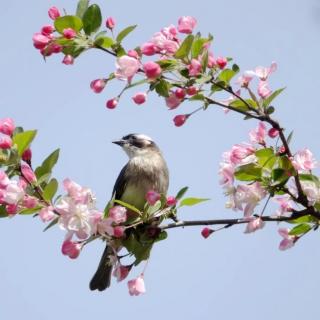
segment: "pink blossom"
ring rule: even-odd
[[[207,67],[210,68],[212,68],[216,66],[216,61],[214,57],[212,52],[209,52],[208,59]]]
[[[275,138],[279,135],[279,131],[278,130],[274,128],[270,128],[268,132],[268,136],[271,138]]]
[[[220,165],[219,174],[221,177],[220,184],[222,184],[228,186],[232,185],[234,182],[234,165],[230,163],[228,163],[222,162]]]
[[[191,62],[188,67],[189,75],[190,76],[196,76],[200,74],[202,70],[202,67],[200,62],[196,59],[192,59]]]
[[[26,189],[28,186],[28,184],[25,179],[20,176],[18,182],[18,186],[22,188],[23,190],[27,190]]]
[[[184,17],[180,17],[178,21],[178,31],[181,33],[189,34],[193,32],[193,30],[195,27],[197,23],[197,20],[194,18],[190,16],[182,16]]]
[[[228,62],[226,58],[222,57],[218,57],[216,60],[216,64],[218,65],[220,69],[224,69]]]
[[[13,143],[11,137],[6,135],[2,135],[4,136],[0,136],[0,149],[10,149],[12,147]]]
[[[106,102],[106,107],[110,109],[114,109],[118,104],[118,100],[117,98],[113,98],[109,100]]]
[[[56,216],[56,215],[53,210],[54,210],[52,206],[48,206],[41,209],[39,213],[39,216],[43,222],[48,222],[55,218]]]
[[[175,53],[179,47],[179,40],[176,38],[177,32],[176,28],[174,26],[170,26],[163,29],[159,32],[155,33],[152,38],[147,44],[145,49],[150,51],[150,56],[151,54],[154,49],[154,53],[160,53],[164,55],[171,55]],[[154,47],[152,48],[150,44],[154,44]]]
[[[129,293],[131,296],[137,296],[146,292],[143,273],[138,278],[128,281],[128,285]]]
[[[246,87],[244,88],[248,87],[249,84],[253,78],[253,74],[247,71],[248,72],[244,72],[244,74],[240,76],[237,80],[237,83],[242,87]]]
[[[258,93],[260,97],[264,99],[268,97],[272,92],[272,90],[271,90],[267,81],[260,81],[258,85]]]
[[[102,79],[97,79],[93,80],[90,84],[90,88],[96,93],[101,93],[106,85],[106,80]]]
[[[21,167],[21,172],[23,177],[30,183],[35,183],[37,180],[35,175],[33,171],[30,167],[30,166],[26,164],[22,164]]]
[[[153,205],[159,200],[160,200],[161,197],[159,193],[155,191],[151,190],[149,191],[148,191],[146,195],[146,199],[149,204],[149,205]]]
[[[265,145],[266,129],[266,127],[264,123],[262,122],[260,122],[257,128],[253,130],[250,131],[249,134],[250,141],[253,143],[262,144],[260,145]]]
[[[173,109],[177,108],[181,103],[182,102],[181,99],[177,98],[176,94],[174,93],[172,93],[169,95],[170,96],[165,98],[166,104],[168,107],[168,108],[172,110]]]
[[[244,143],[242,144],[237,144],[233,146],[230,152],[230,160],[232,164],[236,165],[242,163],[243,160],[249,156],[255,153],[255,149],[252,145]]]
[[[202,229],[201,234],[205,239],[209,237],[214,231],[213,229],[206,227]]]
[[[34,197],[27,195],[25,195],[23,201],[22,206],[29,209],[35,208],[38,204],[38,199]]]
[[[135,94],[132,98],[132,99],[136,104],[140,105],[144,103],[145,103],[147,95],[147,93],[143,92],[139,92]]]
[[[181,100],[185,98],[186,94],[186,90],[181,88],[177,88],[174,93],[177,98]]]
[[[320,202],[320,189],[316,184],[316,183],[312,181],[302,180],[301,183],[302,189],[304,193],[307,197],[310,205],[314,205],[316,202]]]
[[[54,27],[51,25],[46,25],[41,28],[41,32],[44,36],[48,36],[52,34],[54,31]]]
[[[82,246],[80,243],[74,242],[68,239],[64,241],[62,245],[61,251],[63,255],[67,255],[68,257],[72,259],[76,259],[79,255],[82,248]]]
[[[140,63],[138,60],[127,55],[123,55],[125,56],[122,56],[116,60],[116,68],[115,75],[117,79],[121,80],[125,80],[129,82],[130,82],[134,75],[136,74],[140,67]]]
[[[25,193],[22,187],[20,187],[16,181],[11,181],[7,186],[5,190],[5,192],[3,196],[3,201],[8,204],[12,204],[17,205],[24,197]]]
[[[175,125],[175,126],[179,127],[183,125],[184,125],[184,124],[187,120],[189,116],[190,115],[184,114],[183,115],[179,115],[175,116],[173,120]]]
[[[177,203],[177,199],[173,196],[168,196],[167,199],[167,206],[175,206]]]
[[[6,173],[5,172],[0,170],[0,189],[3,189],[7,187],[7,186],[10,182],[10,181]]]
[[[9,205],[5,205],[7,206],[5,207],[8,214],[12,216],[13,215],[17,214],[18,210],[18,205],[14,204],[7,204]]]
[[[106,27],[111,30],[115,27],[116,22],[114,18],[112,17],[108,17],[106,21]]]
[[[106,235],[113,236],[114,234],[114,227],[111,225],[113,224],[113,220],[111,218],[103,219],[101,218],[97,221],[96,226],[97,232],[93,232],[95,233],[98,233],[102,235],[108,234]]]
[[[22,155],[22,159],[26,162],[30,162],[32,158],[32,150],[29,148],[25,150]]]
[[[263,228],[265,226],[265,222],[260,218],[256,218],[250,217],[249,222],[248,222],[244,233],[251,233]]]
[[[284,215],[284,214],[292,211],[293,209],[293,202],[291,201],[291,197],[288,195],[284,195],[284,196],[276,198],[275,197],[275,201],[279,203],[280,207],[277,211],[277,215],[280,216]]]
[[[198,89],[196,87],[192,86],[190,87],[188,87],[187,90],[187,94],[190,96],[192,96],[198,93]]]
[[[68,178],[67,178],[63,180],[63,185],[65,190],[71,198],[76,202],[74,203],[88,204],[92,203],[94,200],[94,196],[91,190],[87,188],[81,186],[75,182]]]
[[[277,66],[276,62],[272,62],[270,66],[271,67],[265,67],[259,66],[255,68],[254,74],[258,77],[263,81],[266,81],[270,74],[276,71],[277,70]]]
[[[115,226],[113,230],[113,236],[116,238],[120,238],[124,236],[125,228],[122,226]]]
[[[300,170],[304,170],[308,171],[314,169],[316,166],[316,162],[311,151],[309,149],[305,148],[305,149],[298,151],[295,155],[292,161],[292,163],[295,169],[299,171]]]
[[[147,78],[152,80],[157,78],[161,73],[162,71],[160,65],[152,61],[148,61],[150,62],[146,62],[143,66],[143,68]]]
[[[280,228],[278,231],[278,232],[283,239],[280,243],[279,246],[279,250],[286,250],[294,246],[294,245],[298,238],[295,236],[289,235],[290,229],[284,228]]]
[[[63,30],[63,36],[67,39],[73,39],[77,34],[77,33],[74,29],[70,28],[67,28]]]
[[[48,48],[52,53],[58,53],[62,52],[63,48],[63,46],[57,43],[51,43]]]
[[[143,55],[150,56],[154,55],[157,51],[157,49],[156,45],[152,42],[148,42],[144,43],[141,47],[141,51]]]
[[[74,61],[74,58],[70,55],[65,55],[62,61],[63,64],[68,65],[73,65]]]
[[[13,133],[15,129],[15,125],[13,119],[11,118],[5,118],[0,120],[0,132],[6,135],[11,136],[12,136]]]
[[[120,263],[118,264],[117,264],[113,272],[113,276],[116,277],[118,282],[119,282],[125,279],[128,275],[131,269],[131,266],[126,266],[120,264]]]
[[[108,217],[116,224],[118,224],[126,222],[127,218],[127,209],[124,207],[117,205],[113,207],[109,210],[109,215]]]
[[[32,41],[33,39],[33,44],[35,48],[40,50],[45,48],[51,39],[40,33],[35,33],[33,36]]]
[[[127,54],[128,56],[133,58],[138,59],[140,58],[138,52],[135,50],[131,49],[129,50],[128,50]]]
[[[57,7],[53,6],[54,7],[49,8],[48,13],[49,17],[53,20],[58,19],[56,18],[60,17],[60,13]]]

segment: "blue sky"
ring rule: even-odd
[[[110,290],[102,293],[89,292],[88,283],[96,267],[104,245],[98,242],[88,246],[77,260],[72,261],[61,255],[60,248],[64,234],[57,228],[43,234],[43,223],[28,216],[0,220],[0,239],[2,244],[0,252],[0,319],[40,319],[47,320],[72,317],[79,319],[117,317],[124,319],[130,316],[136,319],[158,319],[179,317],[188,320],[203,317],[222,319],[291,319],[316,319],[318,283],[315,270],[320,264],[317,233],[311,233],[289,251],[281,252],[277,248],[280,240],[276,225],[270,225],[253,235],[243,235],[243,226],[233,228],[217,234],[205,241],[200,235],[200,228],[170,230],[168,240],[160,243],[154,248],[146,274],[147,294],[141,297],[129,297],[125,283],[113,284]],[[2,4],[0,27],[2,31],[0,117],[10,116],[27,129],[39,129],[38,136],[33,145],[34,163],[39,164],[43,158],[56,148],[61,147],[61,157],[54,174],[61,182],[66,176],[93,189],[102,209],[109,196],[118,173],[127,160],[126,155],[111,141],[131,132],[142,132],[154,138],[162,149],[171,172],[170,193],[175,194],[177,190],[186,185],[190,186],[189,195],[212,198],[211,202],[181,211],[181,218],[189,219],[234,217],[241,215],[224,209],[225,200],[218,182],[217,171],[222,152],[229,149],[233,144],[247,140],[247,132],[257,124],[253,121],[242,122],[238,115],[224,115],[221,110],[213,108],[194,117],[183,127],[175,128],[171,121],[176,112],[167,110],[162,100],[153,95],[144,106],[135,106],[131,100],[131,93],[125,96],[116,110],[110,111],[104,108],[105,101],[119,93],[121,83],[108,86],[101,95],[94,95],[89,88],[90,81],[114,71],[114,59],[101,52],[89,52],[80,57],[73,66],[61,65],[61,56],[51,58],[45,63],[32,45],[32,35],[48,22],[47,9],[53,5],[73,13],[77,1],[58,0],[54,2],[35,0],[24,2],[13,0]],[[120,29],[125,26],[138,23],[139,27],[125,43],[127,48],[141,44],[163,27],[176,22],[181,15],[192,15],[198,19],[198,27],[204,34],[211,32],[215,37],[213,48],[215,55],[233,56],[243,71],[276,60],[280,68],[271,80],[271,88],[288,87],[278,100],[276,116],[289,131],[295,129],[292,145],[295,150],[308,146],[319,160],[319,110],[317,94],[319,90],[320,6],[317,1],[271,0],[262,2],[251,0],[225,2],[208,0],[188,1],[175,1],[163,0],[159,3],[147,1],[122,2],[110,0],[98,2],[105,16],[114,16]],[[186,104],[178,112],[188,112],[197,106]]]

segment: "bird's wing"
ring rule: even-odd
[[[128,181],[128,179],[126,175],[125,174],[128,164],[124,166],[120,172],[118,177],[115,183],[113,190],[113,197],[118,200],[120,200],[126,188]]]

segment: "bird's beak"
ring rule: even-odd
[[[125,142],[124,140],[115,140],[117,141],[113,141],[111,142],[120,146],[122,146],[126,143]]]

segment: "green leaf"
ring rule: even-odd
[[[208,64],[209,55],[208,50],[205,50],[203,54],[201,62],[202,70],[203,74],[205,72]],[[210,77],[211,79],[211,76]]]
[[[90,6],[89,6],[87,10],[84,12],[82,20],[83,20],[83,28],[86,34],[89,35],[92,33],[97,31],[100,27],[102,22],[102,18],[101,11],[99,6],[95,4],[94,4]]]
[[[46,231],[58,223],[59,219],[59,217],[56,218],[49,223],[45,228],[43,231],[44,232]]]
[[[44,175],[51,174],[52,170],[52,169],[57,162],[59,157],[59,154],[60,150],[58,149],[53,152],[43,161],[42,165],[37,168],[36,168],[35,172],[37,179],[39,179]]]
[[[211,93],[218,92],[218,91],[222,91],[225,86],[225,83],[222,81],[216,81],[216,83],[212,84],[211,89]]]
[[[177,65],[177,61],[175,60],[170,59],[167,59],[163,60],[159,60],[155,62],[160,65],[161,69],[164,70],[168,71],[170,70],[174,70]]]
[[[129,26],[124,29],[120,32],[119,33],[116,38],[116,40],[118,43],[122,42],[122,40],[134,30],[137,26],[138,25],[131,25],[133,26]]]
[[[231,69],[225,69],[222,71],[221,72],[218,77],[219,80],[225,82],[223,83],[229,84],[230,80],[237,74],[239,69],[235,71]]]
[[[185,194],[188,190],[189,187],[185,186],[187,187],[184,187],[180,190],[179,191],[176,196],[176,198],[175,196],[176,200],[180,200]]]
[[[318,177],[314,175],[310,174],[299,174],[300,180],[305,181],[309,181],[315,183],[319,188],[320,186],[320,182]]]
[[[165,97],[169,97],[169,91],[170,87],[168,82],[161,78],[156,84],[155,87],[156,92],[161,96]]]
[[[147,215],[150,216],[151,216],[155,213],[161,209],[162,204],[160,200],[158,200],[154,205],[149,207],[147,211]]]
[[[314,222],[316,221],[316,217],[315,219],[314,217],[310,215],[305,215],[307,216],[303,216],[293,220],[291,220],[285,221],[289,223],[299,224],[304,223],[309,223]]]
[[[277,157],[275,156],[274,151],[272,148],[264,148],[259,150],[258,149],[255,153],[255,157],[256,156],[258,160],[258,164],[262,167],[266,167],[267,169],[271,169],[274,165],[276,161]]]
[[[127,203],[120,200],[114,200],[114,202],[134,212],[140,215],[141,215],[141,214],[140,210],[135,207],[132,205]]]
[[[191,54],[192,58],[196,58],[201,54],[203,50],[203,46],[208,40],[204,38],[196,38],[193,43],[192,46],[191,50]]]
[[[19,157],[20,156],[22,156],[23,152],[28,148],[35,137],[37,132],[36,130],[29,130],[31,131],[26,131],[19,133],[16,134],[13,138],[13,145],[17,145],[17,149]]]
[[[188,101],[201,101],[205,100],[206,97],[202,94],[201,94],[197,93],[199,94],[194,95],[188,99],[190,100]]]
[[[294,228],[290,230],[289,235],[297,236],[302,235],[306,233],[312,229],[312,228],[309,224],[305,223],[303,223],[294,227]]]
[[[4,205],[0,205],[0,218],[3,218],[8,217],[8,214],[6,210]]]
[[[55,19],[54,24],[55,29],[61,34],[63,34],[63,30],[67,28],[71,28],[76,31],[78,32],[82,29],[83,25],[82,21],[79,17],[70,15],[65,15],[67,16],[58,17],[60,18]]]
[[[205,198],[197,198],[191,197],[189,198],[185,198],[180,202],[179,207],[186,206],[193,206],[202,202],[204,202],[209,200],[211,199]]]
[[[30,215],[38,212],[43,208],[39,206],[34,208],[28,209],[24,209],[20,211],[19,212],[20,215]]]
[[[89,0],[80,0],[78,3],[76,13],[77,16],[82,19],[83,16],[85,12],[88,8],[89,4]]]
[[[43,191],[43,196],[45,200],[50,201],[51,201],[54,196],[56,193],[58,189],[58,181],[55,179],[51,179],[49,183],[46,186]]]
[[[276,168],[272,170],[271,176],[274,182],[278,183],[277,184],[281,183],[282,184],[286,182],[290,177],[290,175],[288,175],[288,171],[280,168]]]
[[[253,100],[249,99],[245,99],[245,102],[244,101],[240,99],[238,99],[231,102],[230,105],[231,106],[243,111],[248,111],[249,109],[248,105],[245,103],[246,101],[251,107],[255,108],[255,104]]]
[[[114,40],[113,39],[109,37],[104,37],[106,36],[102,37],[103,36],[99,37],[95,40],[94,44],[97,46],[107,49],[111,47],[114,43]]]
[[[282,91],[286,88],[283,88],[279,89],[273,92],[270,96],[265,99],[264,99],[263,103],[263,107],[265,107],[265,108],[269,106],[272,101],[281,93],[282,93]]]
[[[235,174],[236,179],[240,180],[241,181],[258,181],[261,179],[262,169],[262,168],[253,163],[249,163],[251,164],[247,164],[240,166],[236,169]]]
[[[176,52],[174,56],[174,57],[178,59],[182,59],[188,56],[189,53],[191,49],[193,43],[194,37],[193,35],[188,35],[182,43],[179,48]]]

